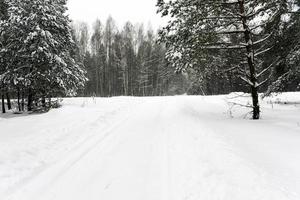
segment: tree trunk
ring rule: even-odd
[[[20,90],[18,87],[17,91],[17,95],[18,107],[19,112],[23,111],[21,109],[20,96]]]
[[[103,96],[106,97],[107,93],[107,89],[106,85],[107,81],[106,78],[106,66],[104,63],[103,70],[103,76],[102,80],[103,92]]]
[[[128,94],[127,82],[126,69],[125,69],[123,73],[123,80],[124,90],[123,93],[124,91],[124,96],[127,96]]]
[[[28,93],[28,102],[27,103],[28,111],[32,111],[33,96],[32,93],[31,88]]]
[[[48,97],[49,109],[50,109],[52,105],[51,102],[51,97]]]
[[[45,108],[46,108],[46,98],[43,96],[41,100],[42,104],[42,107]]]
[[[25,108],[25,100],[24,91],[22,91],[21,96],[22,99],[21,106],[22,111],[24,112]]]
[[[253,105],[253,119],[258,120],[256,119],[260,119],[260,110],[259,101],[258,88],[253,86],[251,88],[252,99]]]
[[[96,89],[95,93],[97,97],[98,97],[100,93],[99,90],[99,74],[98,63],[96,63]]]
[[[8,91],[6,94],[7,102],[8,110],[11,110],[12,108],[11,101]]]
[[[2,101],[2,113],[6,113],[5,104],[5,98],[4,94],[1,95],[2,99],[1,97]]]
[[[247,45],[246,47],[247,53],[247,60],[249,68],[250,74],[250,80],[252,84],[251,86],[251,90],[253,109],[253,119],[255,120],[260,119],[260,108],[259,104],[258,85],[257,80],[256,71],[254,63],[254,55],[253,42],[251,36],[251,32],[249,27],[247,23],[247,19],[245,9],[245,0],[239,0],[240,12],[244,30],[245,30],[244,35],[245,41]]]

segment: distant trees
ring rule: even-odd
[[[274,46],[266,55],[265,63],[268,64],[273,62],[275,56],[277,59],[277,65],[272,66],[271,74],[266,94],[268,95],[272,92],[278,92],[300,90],[300,15],[298,12],[297,14],[287,15],[285,17],[280,24],[275,30],[273,42]],[[273,28],[270,26],[267,28]]]
[[[157,44],[157,36],[151,28],[145,30],[143,25],[134,25],[129,22],[126,23],[123,28],[119,29],[116,25],[112,17],[109,17],[104,25],[100,20],[96,20],[90,32],[87,33],[86,23],[75,23],[72,25],[75,40],[80,49],[79,51],[86,67],[88,79],[89,79],[83,92],[85,96],[89,96],[93,95],[103,97],[118,96],[122,95],[127,96],[143,96],[166,95],[171,94],[184,93],[187,86],[183,89],[179,89],[185,80],[182,74],[175,74],[172,67],[165,58],[165,54],[166,50],[164,44]],[[88,44],[88,47],[82,44]],[[172,87],[178,88],[177,90]]]
[[[0,0],[0,16],[1,20],[4,20],[5,16],[7,16],[7,2],[6,4],[5,0]]]
[[[1,22],[7,19],[7,5],[5,1],[4,0],[0,0],[0,20]],[[0,87],[1,103],[2,112],[6,113],[5,103],[4,105],[5,99],[5,90],[3,81],[0,81]],[[5,71],[5,67],[4,65],[0,65],[0,74],[4,73]],[[2,39],[0,42],[0,48],[3,48],[4,44],[4,40]],[[3,30],[0,29],[0,35],[2,35]],[[1,58],[0,56],[1,63],[2,63],[4,58]]]
[[[74,50],[76,47],[71,34],[70,21],[66,15],[66,0],[37,0],[33,1],[29,0],[7,0],[7,17],[0,22],[0,39],[1,43],[0,56],[1,57],[0,64],[1,68],[0,72],[1,92],[7,94],[7,98],[8,108],[10,108],[9,92],[18,98],[18,110],[24,110],[25,95],[26,96],[27,108],[30,111],[38,107],[51,107],[51,97],[70,95],[75,95],[78,89],[84,86],[86,80],[84,67],[75,56]],[[2,100],[3,108],[5,102]],[[46,99],[49,101],[46,106]],[[3,113],[6,110],[2,109]]]
[[[259,99],[258,94],[260,87],[269,81],[265,75],[265,73],[275,66],[278,66],[278,58],[267,59],[267,53],[273,49],[278,42],[275,38],[279,36],[278,27],[282,26],[284,20],[287,20],[291,24],[290,20],[293,10],[297,8],[297,2],[292,0],[288,1],[276,0],[272,1],[258,0],[253,1],[237,0],[230,1],[192,0],[183,1],[177,0],[166,2],[162,0],[157,0],[158,11],[164,16],[170,16],[171,19],[167,26],[160,32],[160,37],[161,41],[167,44],[168,49],[167,54],[168,60],[174,64],[178,71],[188,70],[198,74],[197,78],[202,82],[206,79],[206,83],[210,83],[209,79],[214,76],[215,85],[221,79],[226,78],[229,82],[236,81],[236,75],[249,86],[252,98],[253,112],[253,119],[260,119],[260,114]],[[294,53],[298,52],[292,48]],[[223,87],[214,85],[217,88]],[[283,31],[287,29],[279,29]]]

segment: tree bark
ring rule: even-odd
[[[12,108],[10,96],[8,92],[6,94],[7,102],[8,110],[11,110]]]
[[[20,90],[18,87],[17,91],[17,95],[18,107],[19,112],[23,111],[21,109],[20,95]]]
[[[48,97],[49,109],[50,109],[52,105],[51,102],[51,97]]]
[[[41,100],[42,104],[42,107],[45,108],[46,108],[46,99],[44,95]]]
[[[27,105],[28,111],[32,111],[33,96],[32,93],[31,89],[29,89],[28,96],[28,100]]]
[[[99,78],[99,69],[98,65],[99,67],[98,62],[97,60],[96,65],[96,89],[95,93],[97,97],[98,97],[100,93],[99,90],[99,81],[100,83]]]
[[[1,97],[2,101],[2,113],[6,113],[5,104],[5,98],[4,94],[1,95],[2,99]]]
[[[21,96],[22,99],[21,106],[22,111],[24,112],[25,108],[25,102],[24,91],[22,91]]]
[[[251,92],[253,108],[253,119],[255,120],[260,119],[260,108],[259,103],[258,86],[256,72],[256,70],[254,62],[254,55],[253,42],[251,36],[251,32],[249,27],[247,23],[247,19],[245,9],[245,0],[239,0],[239,4],[241,17],[243,25],[244,31],[245,29],[244,35],[245,41],[247,45],[246,47],[247,55],[247,60],[249,68],[250,74],[250,80],[252,84],[251,87]]]

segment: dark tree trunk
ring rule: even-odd
[[[23,111],[22,110],[21,108],[20,95],[20,90],[18,87],[17,91],[17,95],[18,107],[19,112]]]
[[[24,113],[25,107],[25,98],[24,91],[22,91],[21,96],[22,99],[21,104],[21,108]]]
[[[260,119],[260,110],[259,101],[258,88],[253,86],[251,88],[252,99],[253,105],[253,119],[258,120],[256,119]]]
[[[245,0],[239,0],[240,10],[243,25],[244,31],[245,29],[244,35],[245,41],[247,45],[246,47],[247,53],[247,60],[249,68],[250,74],[250,80],[252,84],[251,87],[251,91],[253,107],[253,119],[258,120],[256,119],[260,119],[260,108],[259,103],[258,86],[257,82],[256,71],[254,61],[254,53],[253,44],[251,36],[251,32],[249,27],[247,24],[247,18],[245,15]]]
[[[6,94],[7,102],[8,110],[11,110],[12,108],[10,96],[8,92]]]
[[[41,101],[42,103],[43,108],[46,108],[46,100],[44,96],[43,96]]]
[[[49,110],[50,109],[52,105],[51,102],[51,97],[48,97],[49,106]]]
[[[2,99],[1,97],[2,101],[2,113],[6,113],[5,104],[5,98],[4,94],[1,95]]]
[[[30,89],[28,93],[28,100],[27,105],[28,111],[32,111],[33,107],[32,109],[33,99],[33,95],[31,89]]]

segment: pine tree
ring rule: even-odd
[[[167,55],[170,61],[181,71],[189,67],[196,67],[207,61],[212,52],[217,52],[220,56],[225,51],[238,50],[238,55],[240,58],[240,67],[244,72],[244,76],[240,77],[250,86],[251,91],[253,108],[253,119],[260,119],[259,95],[258,97],[259,87],[266,82],[266,80],[258,81],[266,70],[262,70],[261,73],[258,73],[262,65],[262,57],[273,47],[269,42],[273,35],[274,28],[267,31],[269,32],[264,31],[266,26],[272,23],[274,25],[282,15],[289,12],[286,1],[278,0],[269,1],[263,0],[232,0],[217,1],[205,0],[185,0],[187,1],[178,0],[170,1],[166,3],[162,0],[158,0],[157,5],[160,13],[164,16],[171,16],[170,22],[160,33],[162,41],[167,43],[168,47],[168,51]],[[231,38],[234,34],[238,40],[232,42]],[[247,69],[244,69],[243,65],[247,65]]]
[[[296,7],[295,4],[289,5],[295,8],[290,8],[291,12],[278,19],[280,26],[277,27],[274,38],[274,48],[267,54],[265,63],[268,65],[274,61],[274,57],[276,57],[277,62],[272,65],[272,73],[270,77],[270,84],[265,95],[269,95],[273,92],[294,91],[300,89],[300,67],[299,69],[300,59],[300,16],[297,10],[299,7],[300,2],[299,1]],[[267,28],[272,28],[272,23],[271,25]]]

